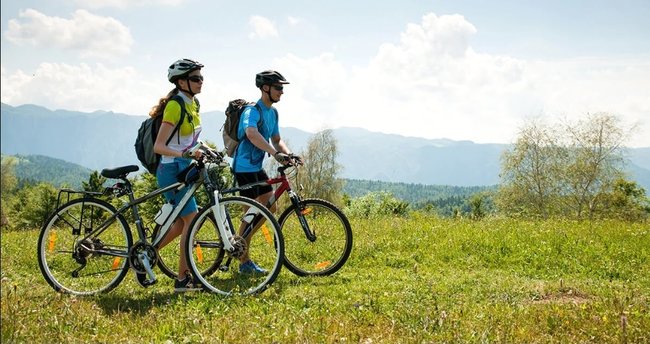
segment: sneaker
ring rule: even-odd
[[[248,260],[247,262],[243,263],[240,264],[239,271],[240,273],[251,274],[266,274],[269,272],[268,271],[256,265],[252,260]]]
[[[182,280],[175,279],[174,288],[175,288],[175,292],[181,292],[198,291],[202,290],[202,286],[197,282],[195,282],[191,276],[187,276]]]

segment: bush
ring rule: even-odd
[[[409,203],[398,199],[388,192],[381,191],[379,192],[371,192],[364,196],[350,200],[347,210],[351,216],[369,217],[381,215],[395,215],[402,216],[408,214]]]

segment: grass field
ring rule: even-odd
[[[356,243],[346,267],[333,276],[321,278],[298,278],[285,269],[271,288],[258,296],[225,298],[205,293],[174,295],[172,281],[159,274],[160,282],[149,290],[138,287],[131,273],[118,288],[107,294],[83,298],[57,294],[46,283],[39,270],[36,255],[37,231],[1,232],[2,343],[136,343],[487,343],[650,343],[650,225],[615,222],[580,223],[565,221],[532,222],[494,219],[477,222],[468,220],[445,220],[415,215],[409,218],[351,219]]]

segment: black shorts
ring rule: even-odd
[[[254,183],[259,181],[263,181],[269,179],[265,171],[263,170],[257,172],[253,172],[235,173],[235,176],[238,186],[243,186],[247,184]],[[252,187],[252,188],[240,191],[240,195],[243,196],[254,199],[263,194],[273,191],[272,185],[265,184]]]

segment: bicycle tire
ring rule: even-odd
[[[301,199],[299,209],[293,204],[282,213],[278,221],[285,240],[284,266],[297,276],[323,276],[330,275],[338,271],[345,264],[351,253],[353,242],[353,236],[351,226],[348,219],[342,211],[330,202],[320,199]],[[310,241],[307,237],[301,224],[301,215],[304,219],[316,236],[315,241]]]
[[[178,262],[180,254],[180,236],[179,236],[162,248],[158,248],[158,258],[157,265],[163,274],[172,279],[177,279],[178,275]],[[209,266],[203,271],[202,275],[207,276],[211,275],[219,267],[219,263],[226,251],[221,250],[215,254],[217,258],[213,260],[213,264]],[[216,229],[216,223],[213,216],[203,217],[201,226],[209,226]],[[154,228],[152,238],[156,238],[162,227],[163,226],[157,224]]]
[[[226,214],[225,222],[230,229],[235,227],[234,234],[238,231],[244,215],[251,206],[265,221],[257,232],[253,233],[248,251],[256,264],[267,271],[263,274],[247,273],[239,273],[239,260],[224,249],[218,228],[211,226],[216,223],[205,221],[206,216],[215,218],[212,207],[207,207],[201,210],[191,224],[186,243],[187,247],[186,251],[188,264],[194,276],[203,286],[204,290],[225,296],[257,294],[267,289],[277,277],[282,267],[282,260],[284,249],[284,241],[277,222],[269,210],[260,203],[252,199],[239,196],[231,196],[220,199],[220,205],[224,207]],[[226,253],[219,256],[217,252]]]
[[[118,215],[115,219],[106,229],[96,236],[90,238],[81,245],[81,239],[88,233],[117,212],[113,206],[102,200],[91,198],[79,198],[66,203],[61,206],[50,216],[41,229],[37,245],[37,255],[41,272],[48,283],[58,292],[76,295],[89,295],[108,292],[116,287],[125,277],[129,269],[129,263],[126,257],[129,249],[132,245],[132,235],[129,227],[123,215]],[[95,249],[112,250],[123,255],[121,256],[91,252],[83,247]]]

